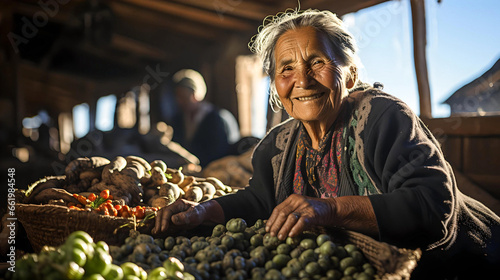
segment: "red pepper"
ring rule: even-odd
[[[94,200],[98,197],[93,193],[91,193],[88,197],[88,198],[91,202],[96,201]]]
[[[143,207],[139,206],[138,206],[134,209],[136,209],[135,214],[138,219],[143,219],[145,216],[145,211]]]
[[[101,191],[100,196],[101,197],[104,199],[108,199],[110,194],[109,191],[109,189],[104,189],[106,190]]]
[[[87,203],[87,198],[83,197],[85,196],[79,195],[78,195],[77,199],[84,207]]]

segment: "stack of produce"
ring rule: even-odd
[[[110,246],[101,241],[95,243],[87,233],[80,231],[73,232],[66,240],[64,244],[56,248],[47,246],[38,254],[28,254],[16,262],[16,272],[12,275],[14,279],[119,279],[141,280],[154,279],[201,280],[210,279],[379,279],[376,269],[367,260],[361,251],[353,244],[342,243],[326,234],[305,233],[300,236],[282,241],[269,235],[265,230],[265,221],[259,220],[250,228],[243,219],[235,218],[224,224],[215,225],[211,236],[195,236],[190,238],[183,236],[170,236],[164,239],[157,238],[131,230],[130,235],[122,246]]]
[[[78,158],[69,163],[65,169],[65,176],[56,176],[44,178],[28,188],[19,202],[26,204],[49,204],[67,206],[74,210],[94,211],[106,215],[128,218],[134,216],[140,219],[145,217],[149,212],[153,212],[172,203],[179,198],[199,202],[235,192],[231,187],[225,185],[215,177],[199,178],[183,174],[181,169],[170,169],[162,160],[156,160],[150,163],[138,156],[118,156],[111,161],[102,157]]]
[[[182,264],[176,259],[172,258],[168,258],[153,272],[149,274],[139,266],[131,262],[126,262],[119,265],[113,264],[111,255],[109,253],[109,247],[105,242],[101,241],[94,243],[92,237],[83,231],[74,231],[66,240],[64,244],[58,247],[50,247],[46,246],[39,254],[28,254],[23,256],[20,260],[16,261],[16,271],[12,273],[9,271],[8,277],[15,280],[34,279],[61,279],[78,280],[82,279],[91,280],[119,280],[123,279],[132,280],[165,279],[190,279],[195,280],[193,276],[183,270]]]
[[[377,279],[376,270],[366,259],[360,250],[354,244],[343,244],[338,241],[334,242],[329,235],[325,234],[306,233],[297,238],[288,238],[284,241],[280,241],[277,237],[272,237],[264,230],[265,222],[259,220],[250,228],[243,219],[238,218],[229,220],[226,225],[220,224],[214,227],[212,235],[208,237],[196,236],[190,238],[183,236],[170,236],[164,239],[156,239],[146,234],[133,233],[127,238],[122,246],[111,246],[110,251],[115,265],[122,265],[129,262],[135,263],[151,274],[156,275],[164,270],[162,263],[169,258],[173,257],[179,260],[186,271],[197,279],[342,279]]]

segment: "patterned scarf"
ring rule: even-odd
[[[341,162],[342,142],[343,127],[338,128],[338,126],[333,125],[329,131],[320,142],[318,151],[312,148],[310,138],[303,126],[301,126],[298,137],[296,158],[295,171],[293,185],[293,189],[294,193],[304,195],[308,193],[308,188],[311,188],[316,197],[336,197],[338,193]]]

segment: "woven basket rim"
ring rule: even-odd
[[[335,229],[327,231],[330,235],[338,238],[344,242],[349,242],[354,244],[362,251],[365,256],[376,269],[379,276],[383,279],[410,279],[411,275],[422,255],[422,252],[420,248],[412,249],[398,247],[385,242],[379,241],[367,235],[354,231],[343,229]]]
[[[16,205],[16,213],[19,221],[25,229],[29,240],[34,250],[39,251],[44,245],[53,246],[57,246],[63,243],[66,237],[73,231],[82,230],[90,234],[95,242],[103,240],[110,245],[117,245],[123,243],[124,239],[129,236],[129,232],[132,227],[120,227],[124,225],[133,223],[133,219],[120,217],[109,216],[89,211],[72,210],[64,206],[56,205],[52,205],[26,204],[20,203]],[[153,223],[148,222],[145,227],[137,230],[143,232],[147,232],[151,230]]]

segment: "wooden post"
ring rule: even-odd
[[[432,118],[432,112],[430,94],[430,90],[426,59],[426,30],[425,7],[425,0],[411,0],[412,21],[413,29],[414,62],[415,66],[418,87],[420,107],[420,117],[425,118]]]

